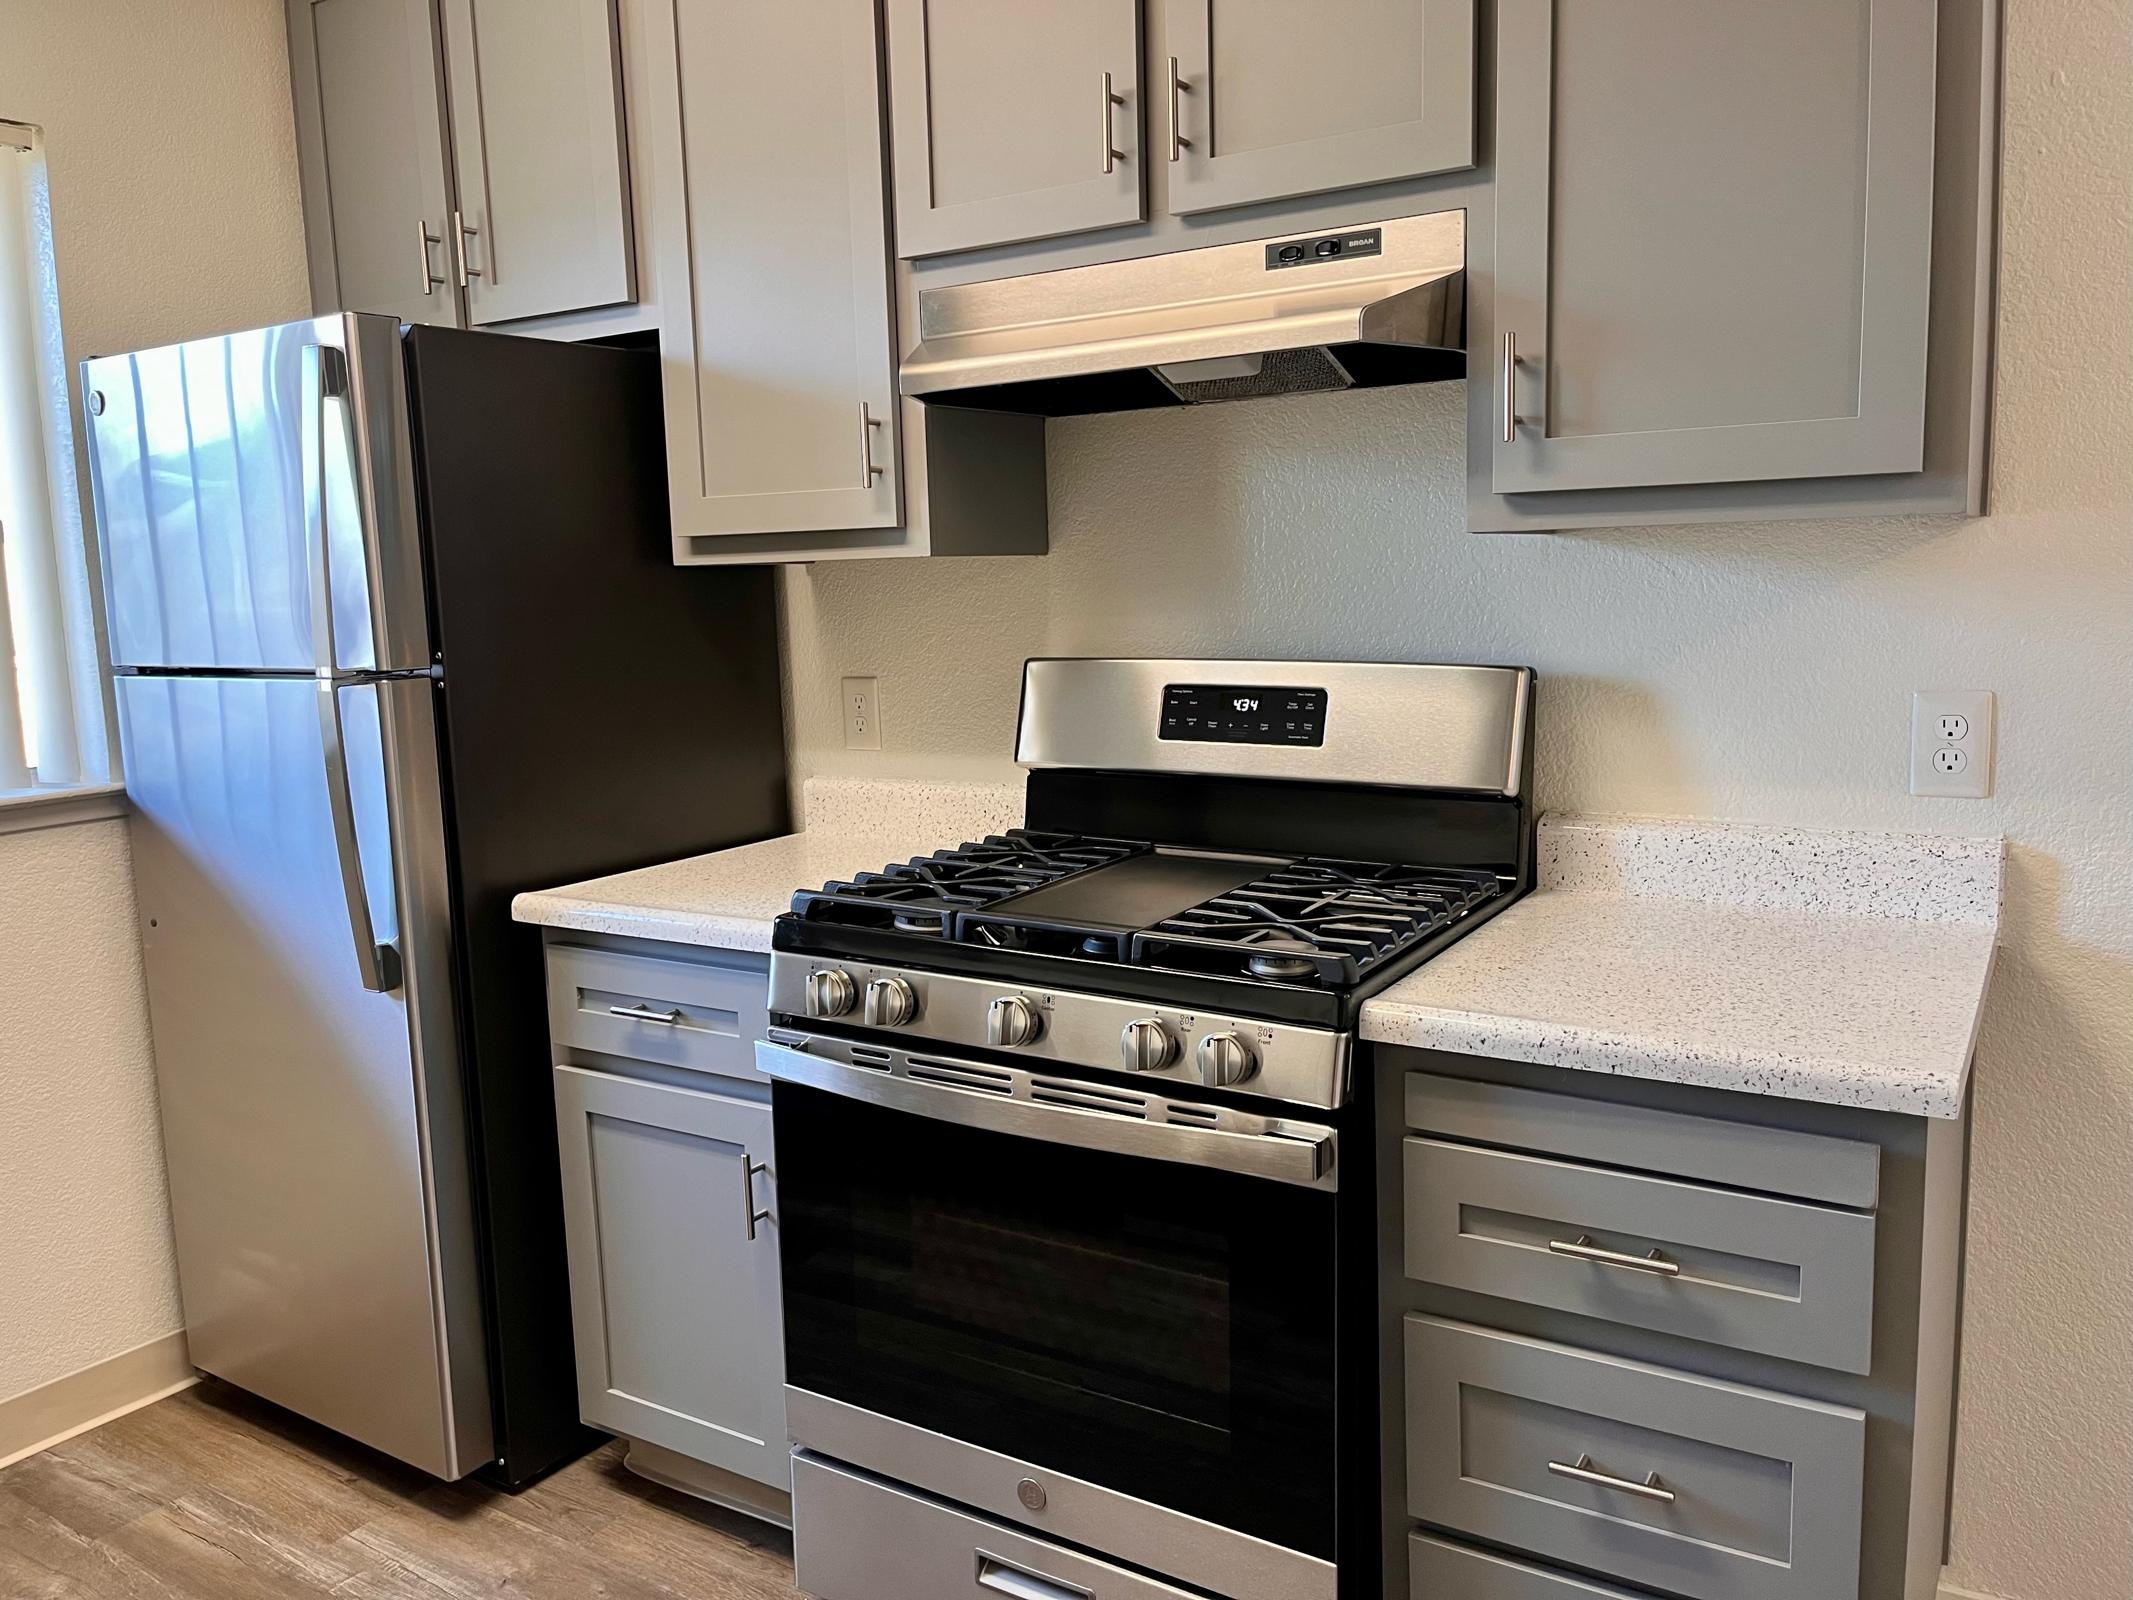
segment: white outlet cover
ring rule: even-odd
[[[1984,798],[1992,795],[1996,727],[1994,694],[1989,691],[1917,691],[1913,696],[1910,736],[1910,793],[1923,797]]]
[[[862,750],[880,750],[881,744],[878,680],[873,677],[845,677],[840,683],[845,748]]]

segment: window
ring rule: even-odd
[[[38,129],[0,120],[0,793],[75,786],[103,776],[104,748],[64,354],[60,341],[49,201]],[[91,727],[83,711],[99,718]]]

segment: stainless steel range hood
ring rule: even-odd
[[[920,341],[901,365],[900,390],[930,404],[1059,416],[1447,379],[1463,376],[1464,212],[1451,211],[1320,233],[1294,235],[919,291]]]

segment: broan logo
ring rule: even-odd
[[[1260,707],[1260,700],[1253,698],[1238,697],[1232,700],[1233,708],[1240,712],[1248,712],[1257,711]]]

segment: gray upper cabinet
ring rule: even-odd
[[[1139,0],[1084,0],[1036,9],[994,0],[886,0],[888,59],[895,147],[897,249],[908,257],[1029,240],[1137,222],[1146,214]]]
[[[1179,216],[1464,168],[1474,160],[1474,0],[1317,0],[1303,20],[1292,0],[1166,0],[1161,49],[1148,74],[1158,106],[1151,124],[1167,167],[1167,210]]]
[[[760,1099],[634,1080],[565,1064],[555,1069],[556,1103],[581,1416],[587,1422],[784,1490],[791,1474],[783,1410],[782,1316],[774,1217],[770,1108]]]
[[[895,527],[902,495],[876,14],[872,0],[781,0],[768,3],[647,8],[664,80],[643,87],[654,128],[654,253],[660,280],[670,494],[677,539]]]
[[[1493,343],[1472,353],[1475,375],[1491,385],[1491,488],[1495,494],[1913,473],[1923,465],[1935,168],[1936,0],[1801,0],[1781,5],[1709,5],[1697,0],[1499,0]]]
[[[437,34],[429,0],[289,0],[287,11],[292,85],[314,308],[389,313],[409,321],[460,325],[460,309],[451,285],[447,238],[451,208],[444,153],[445,113]]]
[[[458,208],[453,222],[453,270],[467,297],[468,322],[481,326],[629,301],[635,296],[614,0],[442,0]]]

